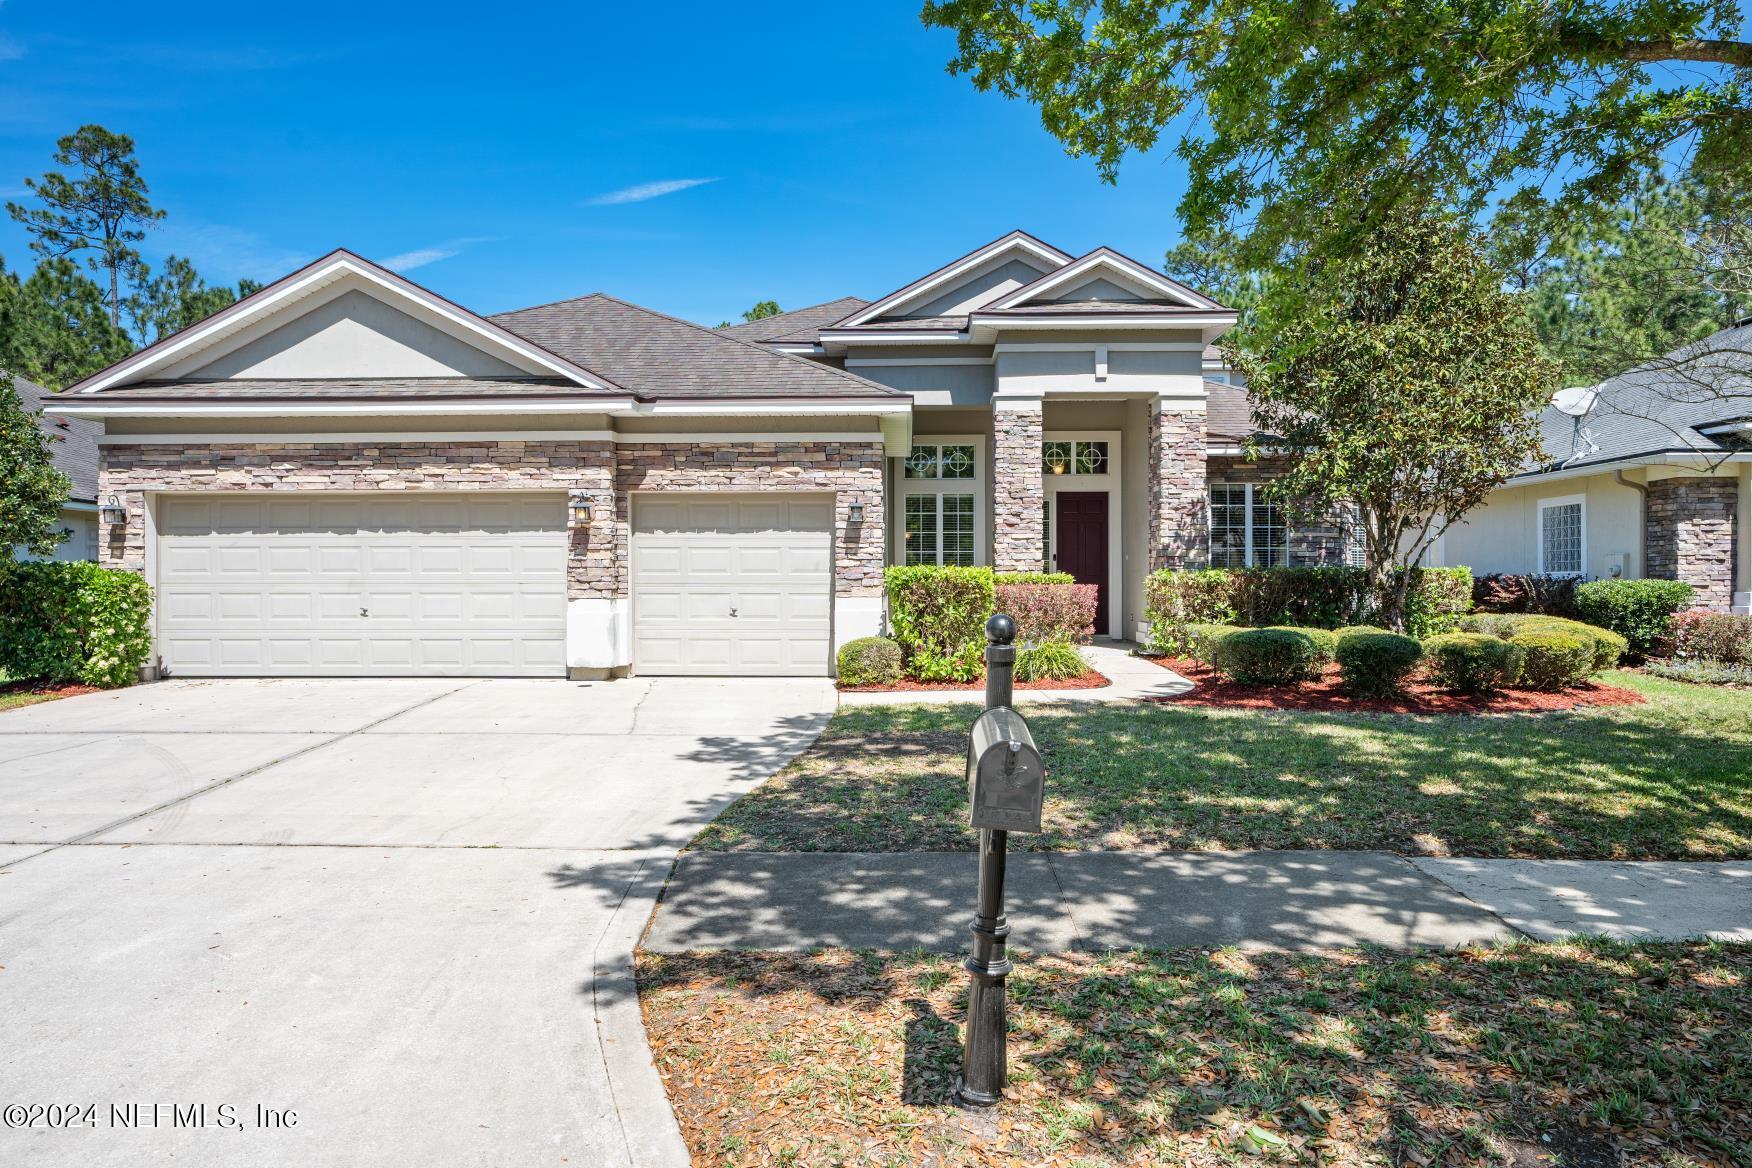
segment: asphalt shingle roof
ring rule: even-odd
[[[651,397],[840,397],[903,398],[907,396],[837,368],[770,350],[725,330],[707,328],[598,293],[573,299],[491,316],[495,323],[586,368],[597,371],[636,394]]]
[[[12,379],[27,412],[37,413],[39,427],[50,439],[51,455],[54,465],[72,480],[71,500],[83,502],[95,502],[98,492],[98,438],[103,432],[103,424],[93,421],[41,415],[42,406],[61,400],[60,394],[16,376]]]
[[[828,302],[786,312],[771,317],[717,329],[719,333],[762,343],[813,343],[820,330],[867,306],[870,302],[856,296],[846,296]]]

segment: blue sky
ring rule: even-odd
[[[134,136],[153,197],[169,216],[144,247],[149,261],[174,250],[214,280],[271,279],[339,245],[405,267],[410,277],[482,313],[599,290],[714,325],[766,296],[793,308],[847,294],[878,295],[1007,230],[1021,226],[1074,253],[1106,243],[1155,266],[1176,237],[1182,170],[1166,153],[1129,162],[1117,187],[1101,184],[1090,162],[1068,159],[1029,106],[984,93],[945,72],[954,38],[919,23],[917,3],[713,5],[329,4],[84,3],[70,0],[0,0],[0,192],[17,198],[24,178],[48,168],[55,138],[90,120]],[[30,266],[24,234],[9,219],[0,224],[0,253],[14,269]]]

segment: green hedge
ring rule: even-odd
[[[1335,628],[1377,622],[1365,570],[1351,567],[1161,570],[1146,578],[1145,607],[1152,652],[1180,656],[1188,651],[1185,628],[1202,624],[1233,624],[1251,627],[1302,627]],[[1416,568],[1406,607],[1407,632],[1420,638],[1452,630],[1471,605],[1472,583],[1469,568]]]
[[[1610,630],[1579,621],[1535,614],[1475,614],[1461,620],[1462,630],[1482,633],[1507,640],[1524,633],[1555,633],[1580,638],[1592,646],[1592,671],[1597,672],[1614,667],[1627,651],[1628,645],[1626,639]]]
[[[902,654],[897,642],[884,637],[872,636],[852,640],[842,647],[837,657],[837,670],[840,683],[846,685],[890,685],[900,680],[902,675]]]
[[[1457,632],[1431,638],[1424,646],[1429,678],[1442,689],[1465,694],[1487,694],[1513,685],[1519,680],[1525,657],[1524,648],[1512,642],[1481,632]]]
[[[1280,625],[1278,626],[1265,626],[1268,628],[1299,633],[1309,638],[1315,648],[1315,673],[1332,663],[1336,658],[1340,633],[1326,628]]]
[[[1075,579],[1072,574],[1063,572],[994,572],[994,584],[998,586],[1009,585],[1069,584],[1075,584]]]
[[[984,624],[994,611],[995,596],[993,574],[988,567],[891,566],[884,573],[892,637],[899,644],[907,674],[922,680],[973,681],[983,672]]]
[[[17,680],[81,683],[108,688],[135,683],[150,650],[151,590],[140,575],[81,561],[14,562],[0,560],[0,671]]]
[[[1538,690],[1557,691],[1573,687],[1587,680],[1594,670],[1595,646],[1582,637],[1567,633],[1530,631],[1516,634],[1509,643],[1520,647],[1525,654],[1519,682],[1525,687]]]
[[[1317,671],[1318,650],[1315,640],[1304,630],[1290,628],[1261,628],[1244,630],[1224,636],[1215,644],[1214,667],[1218,672],[1238,683],[1260,685],[1292,685],[1308,679]]]
[[[1641,656],[1651,655],[1668,631],[1671,617],[1691,605],[1694,590],[1690,584],[1678,581],[1654,579],[1595,580],[1579,586],[1575,594],[1575,609],[1583,621],[1613,631],[1627,640],[1630,650]]]
[[[1336,638],[1336,655],[1345,691],[1361,696],[1388,696],[1399,692],[1407,679],[1418,666],[1423,656],[1423,644],[1416,638],[1387,631],[1355,629],[1346,631]]]

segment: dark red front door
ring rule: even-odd
[[[1099,589],[1096,632],[1102,635],[1109,634],[1109,553],[1108,494],[1104,492],[1062,492],[1057,493],[1054,517],[1056,529],[1056,567],[1058,571],[1071,573],[1078,583],[1098,585]]]

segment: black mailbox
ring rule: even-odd
[[[1011,708],[994,708],[982,713],[971,730],[967,772],[972,828],[1026,832],[1040,832],[1044,789],[1044,765],[1024,718]]]

